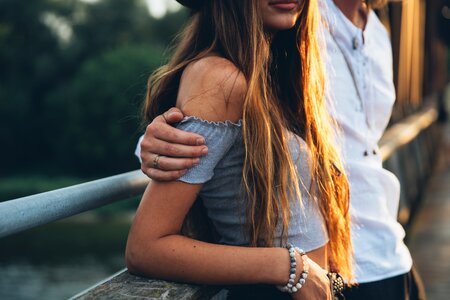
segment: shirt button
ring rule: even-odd
[[[353,49],[356,50],[359,48],[360,44],[360,43],[357,37],[354,37],[352,42],[353,46]]]

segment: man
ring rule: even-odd
[[[330,113],[339,126],[337,139],[348,174],[350,186],[350,211],[352,218],[352,237],[354,248],[354,264],[355,278],[359,285],[346,290],[346,299],[385,299],[424,299],[424,292],[412,267],[412,261],[409,251],[403,241],[405,234],[403,229],[396,219],[399,201],[400,187],[397,178],[383,167],[377,144],[387,126],[395,98],[395,90],[393,84],[392,56],[390,42],[387,32],[371,8],[377,8],[384,1],[338,0],[321,0],[322,14],[328,25],[323,27],[323,34],[327,50],[323,55],[326,68],[327,84],[327,97]],[[181,120],[182,112],[172,109],[149,124],[141,145],[142,171],[154,180],[174,180],[182,174],[190,167],[198,163],[201,156],[208,153],[203,137],[179,131],[168,125]]]

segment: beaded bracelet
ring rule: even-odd
[[[288,243],[286,246],[289,252],[290,260],[290,271],[288,283],[284,286],[277,286],[278,289],[283,292],[293,293],[297,292],[301,288],[302,288],[305,283],[309,270],[309,265],[308,265],[306,253],[298,247],[294,247],[293,245]],[[303,270],[301,274],[300,273],[300,278],[297,284],[295,284],[296,270],[297,263],[296,261],[295,252],[297,252],[301,255],[303,263]]]
[[[297,290],[301,288],[302,288],[305,283],[309,273],[309,268],[308,257],[305,252],[301,249],[297,247],[296,246],[296,250],[301,256],[303,264],[303,270],[301,274],[300,273],[300,278],[298,282],[294,288]]]

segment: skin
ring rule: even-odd
[[[180,83],[177,106],[156,119],[147,128],[142,146],[143,171],[148,175],[163,174],[160,181],[152,181],[145,191],[129,234],[126,250],[126,263],[130,272],[141,275],[186,282],[213,284],[255,284],[259,283],[285,285],[289,271],[289,260],[287,250],[282,248],[242,247],[206,243],[188,238],[180,234],[182,223],[201,189],[202,184],[189,184],[173,180],[182,174],[184,170],[198,163],[198,157],[207,153],[203,137],[174,129],[168,124],[181,120],[185,114],[211,121],[238,120],[242,117],[243,100],[247,88],[245,78],[233,64],[224,58],[212,55],[190,64],[183,73]],[[296,293],[291,296],[295,299],[331,299],[329,281],[326,275],[327,258],[326,245],[308,253],[310,269],[307,284]],[[272,9],[269,0],[260,0],[264,24],[271,32],[291,28],[298,17],[298,13],[288,13]],[[160,157],[159,162],[159,170],[150,169],[156,150],[176,158]],[[297,254],[297,261],[301,266],[297,268],[297,280],[302,269],[301,258]],[[226,100],[223,95],[228,95]]]
[[[180,109],[176,108],[171,108],[170,110],[154,119],[152,123],[147,126],[143,139],[140,145],[141,149],[140,157],[142,162],[141,167],[142,172],[154,180],[161,181],[171,181],[176,179],[186,173],[187,169],[192,167],[199,163],[201,156],[208,154],[208,149],[202,136],[176,129],[170,125],[178,122],[182,120],[184,115]],[[157,153],[162,155],[158,162],[158,168],[153,168],[153,161]]]
[[[276,4],[281,1],[284,2],[295,2],[295,0],[260,0],[261,6],[261,13],[265,29],[267,31],[275,33],[280,30],[288,29],[294,27],[299,15],[299,9],[286,12],[281,12],[280,9],[270,4]]]
[[[365,2],[358,0],[334,0],[335,4],[352,23],[356,26],[361,29],[365,28],[367,22],[368,14],[369,10]]]

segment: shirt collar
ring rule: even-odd
[[[322,16],[326,22],[329,29],[331,33],[339,44],[347,49],[352,49],[354,50],[364,46],[365,40],[364,32],[367,32],[370,28],[373,11],[369,10],[367,23],[365,30],[360,29],[351,22],[336,5],[333,0],[320,0],[320,8]]]

